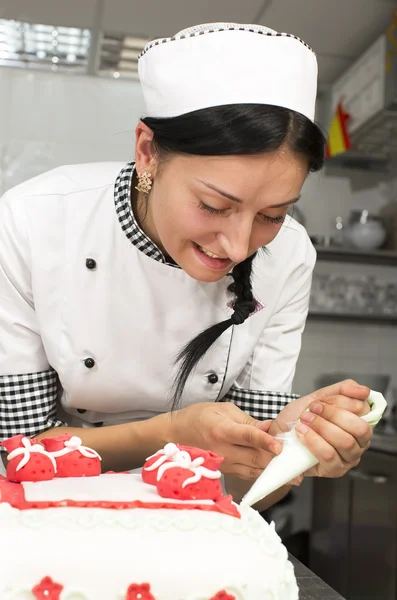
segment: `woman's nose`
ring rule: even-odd
[[[247,218],[236,218],[233,223],[229,223],[229,226],[222,233],[218,235],[218,239],[226,255],[235,263],[239,263],[243,261],[248,257],[250,248],[250,243],[252,232],[252,220]]]

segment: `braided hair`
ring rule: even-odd
[[[177,356],[177,362],[180,362],[180,368],[174,383],[174,388],[173,409],[177,406],[188,378],[196,365],[212,345],[230,326],[242,324],[256,308],[256,303],[252,292],[251,277],[252,271],[251,266],[256,253],[255,253],[234,267],[232,271],[233,282],[229,285],[228,290],[236,295],[233,302],[233,312],[230,318],[212,326],[199,334],[184,347]]]
[[[153,131],[153,149],[160,162],[173,154],[185,154],[205,156],[249,155],[275,151],[286,145],[295,153],[305,156],[308,161],[309,172],[316,172],[322,168],[324,159],[325,138],[320,128],[303,115],[282,107],[253,104],[239,104],[207,108],[172,118],[145,118],[141,120]],[[235,295],[232,301],[233,312],[230,318],[214,325],[199,334],[180,351],[176,359],[179,369],[174,382],[173,392],[172,409],[178,408],[185,385],[190,375],[198,363],[213,344],[229,327],[242,324],[255,310],[256,304],[252,291],[252,266],[256,253],[233,267],[232,274],[233,281],[227,289]]]

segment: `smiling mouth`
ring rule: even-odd
[[[212,258],[228,261],[230,261],[231,260],[227,257],[222,257],[208,250],[197,244],[196,243],[196,247],[204,254]]]

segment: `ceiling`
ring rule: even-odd
[[[287,31],[301,37],[314,49],[318,56],[320,90],[326,90],[346,69],[390,24],[393,9],[397,7],[397,1],[387,0],[0,0],[0,19],[13,19],[33,23],[84,28],[109,34],[129,34],[150,39],[171,36],[181,29],[200,23],[220,21],[259,23],[281,31]]]

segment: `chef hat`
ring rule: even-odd
[[[163,118],[177,116],[197,110],[215,106],[235,104],[262,104],[279,106],[294,110],[314,120],[317,86],[317,61],[314,53],[309,46],[297,37],[290,34],[280,33],[263,26],[228,23],[214,23],[196,26],[182,31],[171,38],[154,40],[147,45],[139,57],[138,67],[146,108],[146,116]]]

